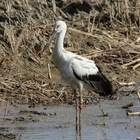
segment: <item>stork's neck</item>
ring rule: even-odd
[[[66,31],[65,30],[61,31],[58,35],[57,33],[57,36],[54,49],[53,50],[53,57],[52,55],[53,61],[56,67],[60,70],[62,66],[66,63],[68,58],[65,56],[65,53],[68,52],[64,49],[63,44]]]
[[[56,41],[54,49],[54,53],[62,53],[63,50],[65,50],[63,46],[65,34],[66,32],[66,30],[61,31],[58,35],[57,33]]]

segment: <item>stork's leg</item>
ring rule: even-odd
[[[83,102],[82,95],[82,91],[80,91],[80,97],[79,110],[79,135],[81,138],[81,118],[82,110]]]
[[[78,117],[79,117],[78,112],[79,108],[78,107],[79,102],[77,97],[77,93],[75,89],[74,92],[75,97],[76,111],[76,136],[79,136],[79,130]]]

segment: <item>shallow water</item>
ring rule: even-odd
[[[4,121],[3,117],[5,108],[1,113],[0,126],[0,133],[9,133],[16,134],[16,140],[76,140],[75,133],[75,110],[74,106],[70,105],[64,105],[52,107],[43,107],[29,108],[25,105],[19,105],[13,106],[9,105],[7,114]],[[81,140],[136,140],[136,137],[140,136],[140,116],[127,116],[125,110],[120,107],[133,101],[134,106],[130,108],[133,111],[139,111],[140,105],[135,94],[131,97],[123,97],[122,99],[113,101],[111,100],[104,100],[101,105],[104,110],[108,113],[108,116],[103,116],[101,111],[97,105],[88,105],[83,108],[82,117],[82,133]],[[45,115],[35,114],[29,111],[35,111],[45,113]],[[22,111],[26,110],[27,112]]]

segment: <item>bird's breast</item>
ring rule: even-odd
[[[62,67],[63,67],[63,64],[64,66],[66,62],[65,62],[64,58],[60,55],[53,54],[52,57],[53,62],[55,66],[59,69]]]

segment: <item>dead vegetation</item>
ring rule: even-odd
[[[140,4],[140,0],[130,0],[132,1],[124,0],[119,1],[103,0],[94,1],[89,0],[85,1],[79,0],[75,1],[65,0],[42,0],[38,1],[20,0],[6,1],[2,0],[0,4],[0,102],[7,102],[8,99],[12,103],[16,102],[21,103],[30,103],[34,102],[36,104],[41,103],[45,104],[52,103],[56,101],[65,102],[70,102],[71,96],[70,88],[60,81],[59,74],[51,62],[51,49],[44,54],[42,58],[38,57],[38,52],[44,47],[51,32],[53,23],[57,20],[64,20],[67,24],[69,28],[68,29],[64,45],[69,50],[95,60],[102,70],[112,82],[115,89],[120,83],[139,82],[140,76]]]

